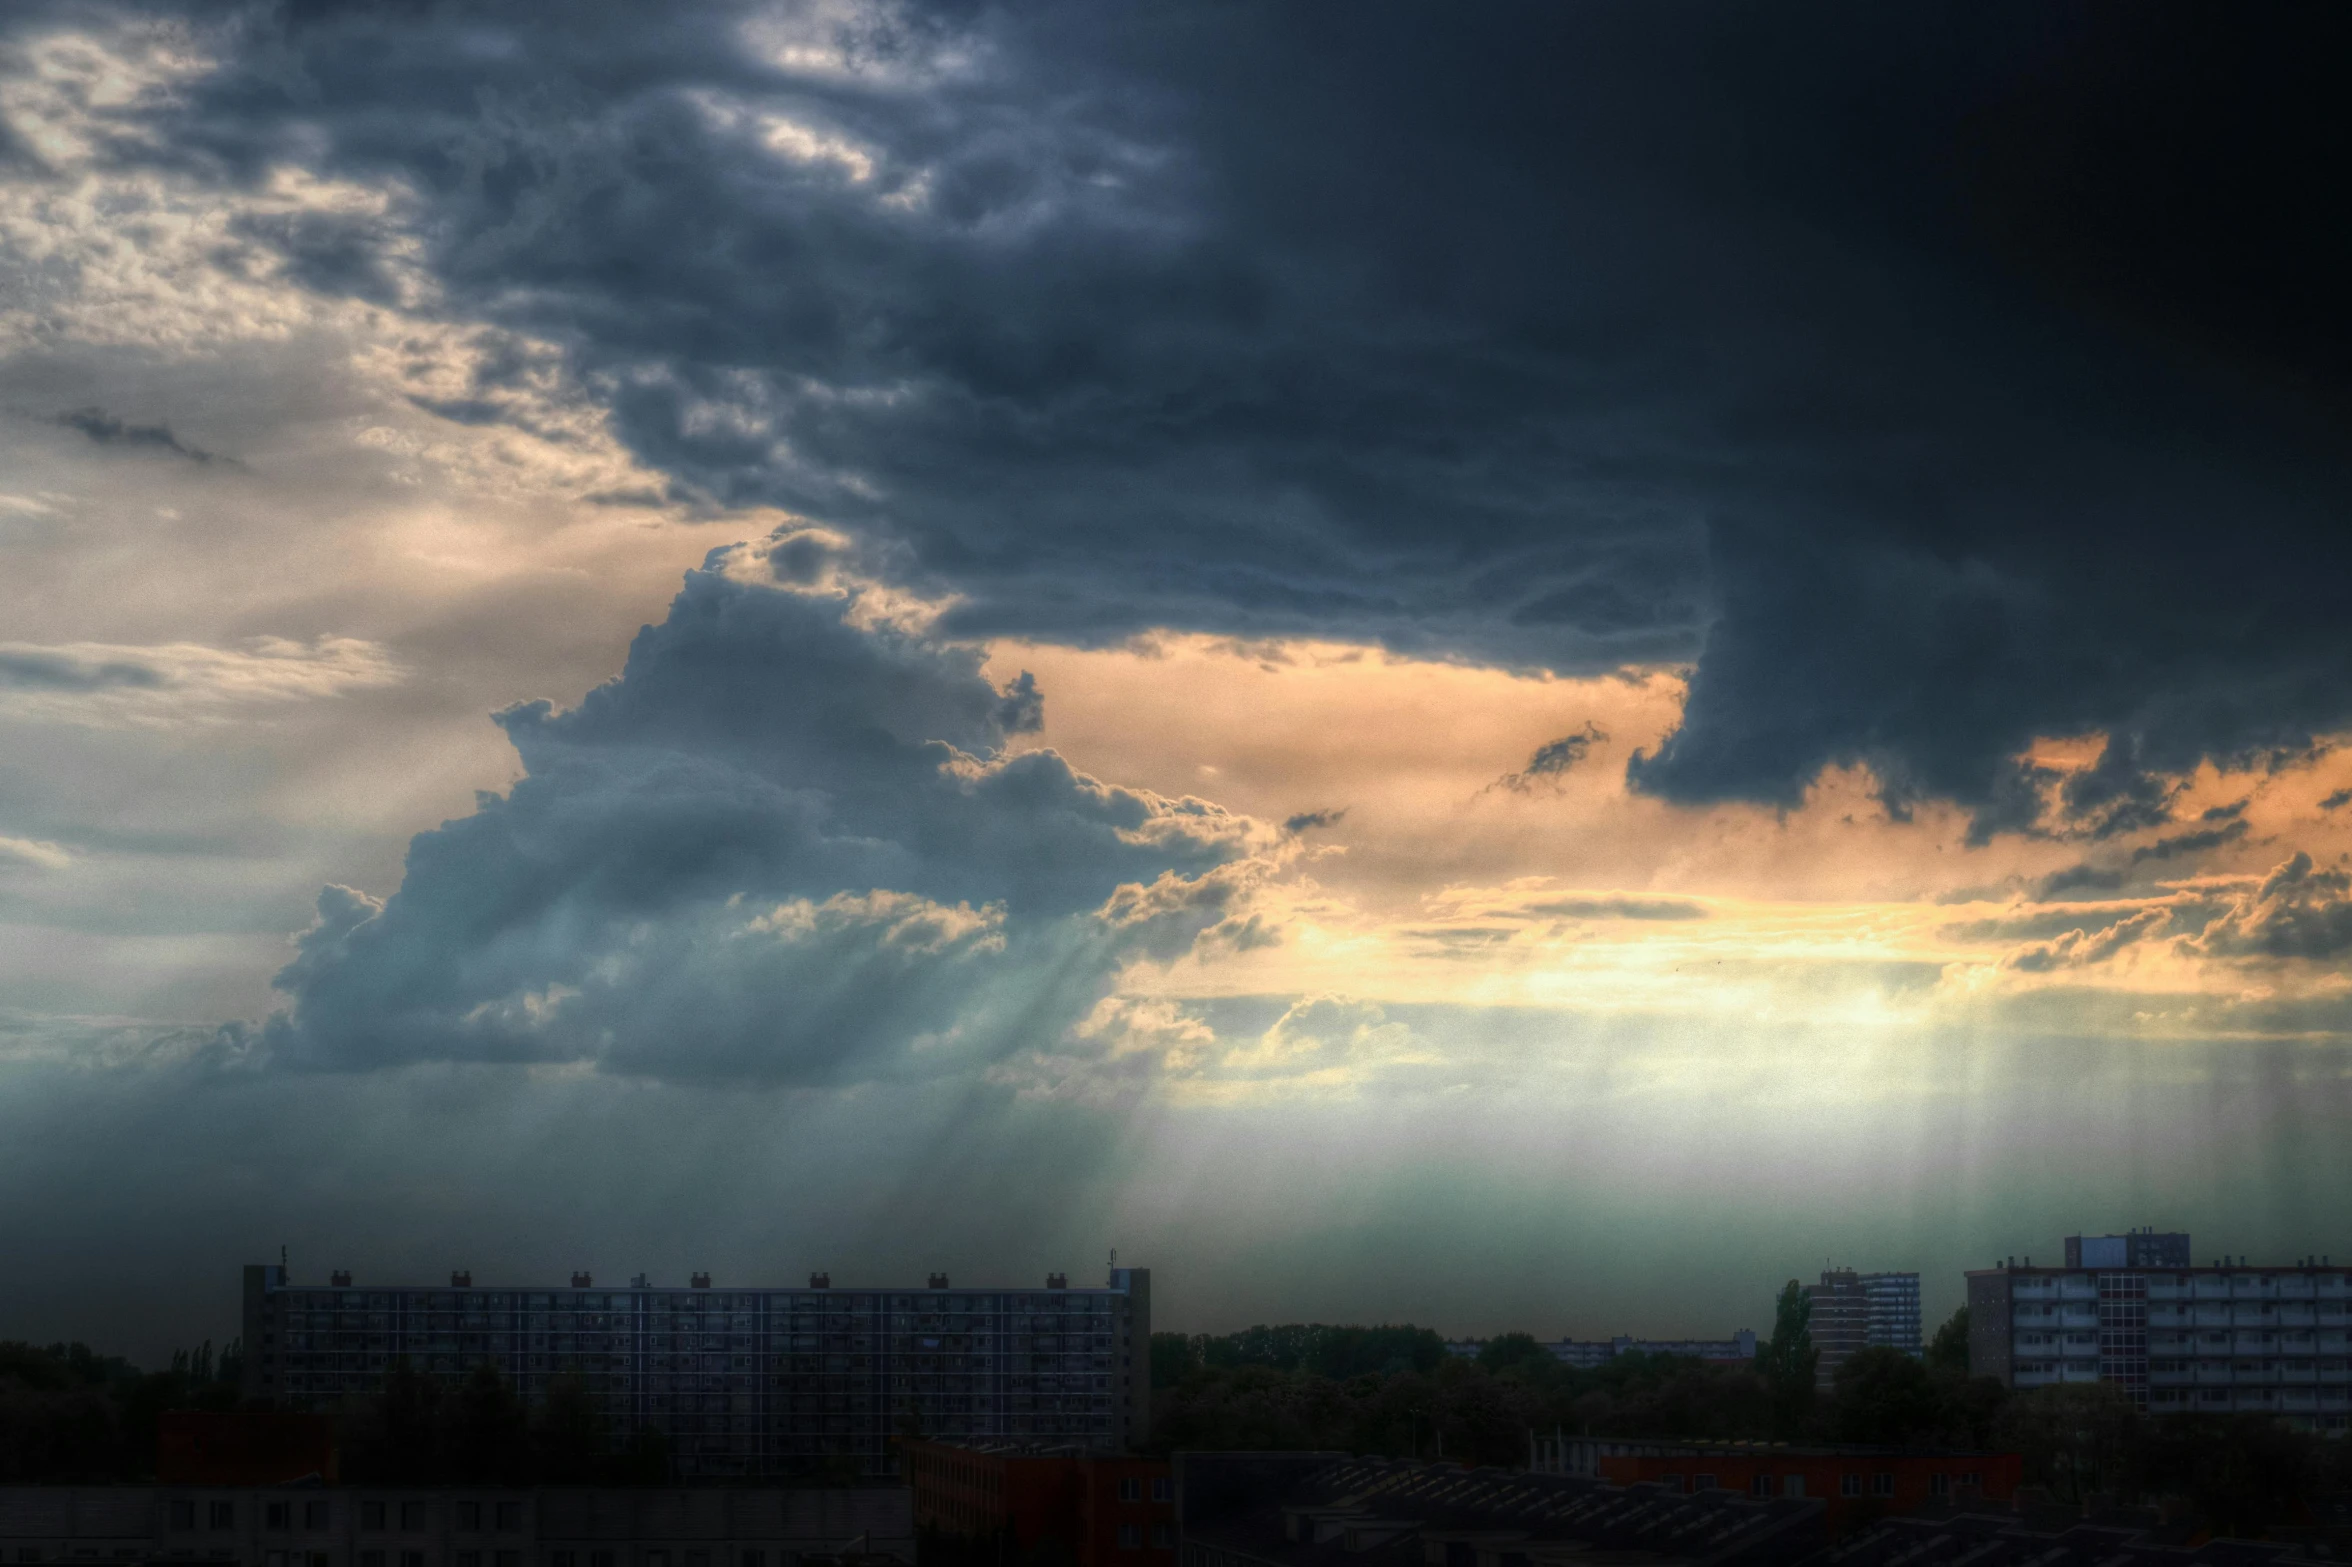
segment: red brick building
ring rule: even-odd
[[[338,1477],[332,1422],[324,1415],[261,1411],[211,1412],[168,1411],[159,1416],[157,1476],[165,1484],[236,1486],[286,1484],[313,1478],[332,1485]]]
[[[1756,1496],[1819,1497],[1827,1502],[1827,1520],[1832,1533],[1842,1533],[1849,1522],[1902,1513],[1932,1500],[1973,1499],[2009,1503],[2022,1479],[2022,1457],[2013,1453],[1960,1451],[1910,1451],[1865,1447],[1746,1444],[1695,1445],[1657,1444],[1640,1453],[1599,1457],[1600,1478],[1618,1486],[1648,1482],[1684,1492],[1719,1489]]]
[[[1171,1467],[1166,1460],[1042,1445],[996,1444],[963,1445],[922,1441],[904,1443],[902,1456],[912,1495],[915,1528],[926,1567],[1175,1567],[1175,1513]]]

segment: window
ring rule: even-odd
[[[481,1528],[481,1503],[474,1501],[463,1501],[456,1504],[456,1529],[465,1532],[479,1532]]]
[[[765,1567],[765,1556],[763,1551],[756,1549],[747,1549],[741,1552],[739,1567]]]
[[[509,1549],[495,1552],[494,1567],[522,1567],[522,1551]]]
[[[1117,1499],[1121,1502],[1136,1502],[1142,1500],[1143,1493],[1141,1479],[1130,1477],[1119,1479],[1117,1483]]]
[[[19,1563],[33,1564],[41,1562],[41,1552],[36,1548],[19,1548],[17,1559]]]
[[[550,1553],[548,1557],[548,1567],[576,1567],[576,1557],[574,1552],[568,1551],[556,1551]]]
[[[476,1550],[466,1550],[453,1553],[453,1567],[481,1567],[481,1553]]]
[[[1803,1497],[1805,1493],[1804,1480],[1802,1474],[1789,1474],[1782,1477],[1782,1495],[1789,1497]]]
[[[402,1551],[399,1557],[401,1567],[425,1567],[425,1554],[421,1551]]]
[[[707,1551],[686,1551],[684,1555],[684,1567],[709,1567],[709,1555]]]
[[[1700,1473],[1695,1478],[1694,1489],[1698,1491],[1708,1491],[1717,1489],[1718,1483],[1716,1475],[1709,1473]]]
[[[1171,1502],[1173,1498],[1173,1484],[1171,1476],[1156,1476],[1151,1481],[1151,1499],[1155,1502]]]
[[[360,1529],[365,1532],[382,1532],[386,1526],[386,1504],[380,1501],[363,1501],[360,1505]],[[378,1552],[374,1563],[366,1563],[363,1556],[363,1567],[382,1567],[382,1553]]]
[[[287,1567],[287,1553],[281,1550],[265,1552],[265,1567]]]
[[[400,1503],[400,1527],[403,1532],[418,1532],[428,1528],[427,1504],[419,1499]],[[421,1564],[409,1564],[409,1567],[421,1567]]]
[[[668,1554],[666,1550],[647,1550],[644,1555],[644,1567],[668,1567]]]
[[[330,1555],[325,1552],[312,1552],[307,1554],[307,1567],[330,1567]]]
[[[358,1553],[359,1567],[385,1567],[386,1553],[381,1550],[365,1550]]]
[[[209,1504],[208,1515],[208,1527],[213,1530],[225,1530],[235,1528],[235,1506],[233,1502],[225,1501],[214,1501]]]
[[[1751,1477],[1751,1494],[1760,1497],[1770,1496],[1773,1490],[1772,1479],[1768,1474],[1759,1473]]]
[[[502,1532],[519,1531],[523,1526],[523,1505],[516,1501],[501,1501],[496,1504],[496,1528]]]
[[[1858,1473],[1847,1472],[1840,1475],[1839,1494],[1843,1497],[1859,1497],[1862,1493],[1861,1477]]]
[[[1930,1476],[1929,1487],[1931,1495],[1940,1497],[1947,1496],[1951,1488],[1951,1477],[1948,1473],[1938,1472]]]
[[[1174,1547],[1174,1528],[1171,1523],[1161,1522],[1152,1525],[1150,1540],[1154,1548],[1169,1549]]]
[[[594,1551],[589,1554],[590,1567],[614,1567],[614,1553],[610,1551]]]
[[[1982,1487],[1981,1472],[1963,1472],[1959,1477],[1959,1484],[1965,1487]]]
[[[1895,1485],[1895,1477],[1892,1472],[1878,1472],[1871,1475],[1871,1494],[1881,1497],[1894,1495]]]
[[[322,1500],[304,1502],[303,1528],[309,1531],[322,1531],[328,1528],[330,1523],[329,1503]]]
[[[265,1504],[264,1529],[271,1531],[285,1531],[291,1529],[291,1520],[292,1508],[290,1503],[282,1502],[270,1502]]]
[[[1141,1526],[1136,1524],[1123,1524],[1118,1526],[1117,1535],[1117,1547],[1122,1550],[1136,1550],[1142,1547],[1143,1535]]]
[[[195,1527],[195,1502],[187,1500],[174,1500],[169,1503],[169,1528],[177,1532],[193,1531]]]

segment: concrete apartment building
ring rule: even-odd
[[[2020,1389],[2075,1382],[2112,1382],[2150,1413],[2258,1411],[2309,1429],[2338,1434],[2352,1428],[2352,1272],[2316,1257],[2291,1266],[2252,1266],[2219,1260],[2202,1267],[2187,1264],[2187,1236],[2070,1237],[2066,1250],[2076,1265],[2038,1267],[2015,1260],[1967,1273],[1972,1371]]]
[[[1816,1378],[1826,1388],[1843,1362],[1864,1347],[1888,1347],[1918,1358],[1923,1352],[1919,1274],[1899,1272],[1860,1273],[1852,1269],[1824,1270],[1818,1282],[1803,1289],[1812,1306],[1808,1330],[1819,1355]]]
[[[242,1567],[798,1567],[805,1561],[884,1555],[914,1561],[914,1530],[905,1489],[515,1490],[112,1485],[0,1487],[0,1557],[13,1567],[113,1563],[235,1563]]]
[[[1133,1447],[1149,1433],[1150,1271],[1113,1268],[1103,1289],[1072,1288],[1056,1273],[1042,1289],[954,1289],[938,1274],[922,1289],[836,1289],[819,1273],[806,1289],[716,1289],[699,1273],[688,1287],[597,1287],[585,1272],[565,1286],[478,1286],[463,1272],[445,1286],[356,1284],[343,1272],[323,1284],[295,1284],[280,1265],[244,1269],[245,1394],[290,1410],[320,1410],[376,1389],[395,1360],[454,1384],[482,1364],[502,1372],[528,1402],[542,1398],[554,1377],[577,1374],[617,1439],[641,1430],[665,1434],[680,1478],[705,1480],[848,1473],[879,1479],[896,1473],[895,1439],[913,1419],[926,1435],[960,1440],[1050,1438],[1113,1450]]]

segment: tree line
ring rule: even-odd
[[[527,1406],[510,1381],[493,1367],[479,1367],[452,1387],[398,1359],[374,1394],[348,1399],[330,1411],[343,1481],[360,1484],[577,1485],[660,1485],[671,1481],[670,1447],[660,1432],[612,1432],[580,1375],[558,1375],[538,1402]],[[113,1483],[154,1478],[160,1416],[174,1410],[230,1411],[242,1407],[240,1349],[234,1341],[217,1356],[210,1344],[174,1353],[168,1370],[149,1373],[78,1343],[43,1346],[0,1341],[0,1483]]]
[[[1530,1435],[1730,1441],[1821,1442],[2012,1451],[2023,1457],[2027,1480],[2060,1502],[2171,1502],[2188,1507],[2217,1532],[2250,1537],[2297,1516],[2309,1496],[2352,1487],[2352,1443],[2298,1433],[2263,1415],[2145,1415],[2114,1385],[2078,1384],[2018,1392],[1969,1371],[1966,1307],[1937,1329],[1922,1358],[1879,1347],[1848,1356],[1824,1390],[1802,1287],[1790,1282],[1776,1304],[1774,1331],[1747,1365],[1627,1352],[1588,1369],[1566,1366],[1528,1333],[1488,1340],[1475,1358],[1449,1355],[1439,1334],[1419,1327],[1259,1326],[1232,1335],[1153,1335],[1153,1444],[1161,1450],[1332,1450],[1516,1467],[1528,1462]]]

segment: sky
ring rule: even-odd
[[[0,1227],[14,1260],[0,1336],[84,1339],[139,1358],[233,1331],[237,1265],[286,1255],[297,1277],[624,1277],[992,1283],[1149,1265],[1160,1327],[1409,1319],[1452,1333],[1728,1335],[1826,1264],[1921,1271],[1931,1321],[1960,1302],[1961,1270],[2139,1224],[2190,1230],[2200,1255],[2352,1255],[2352,463],[2344,16],[2320,8],[2052,5],[898,3],[17,3],[0,13]]]

